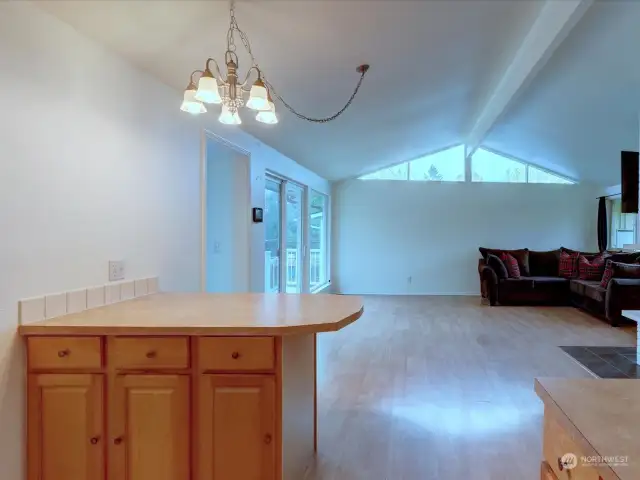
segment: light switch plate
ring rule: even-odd
[[[125,279],[125,268],[124,261],[120,260],[121,261],[109,261],[109,281],[116,281]]]

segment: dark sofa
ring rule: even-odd
[[[507,251],[517,259],[522,278],[505,278],[505,274],[488,260],[489,254],[500,254],[501,250],[480,248],[481,258],[478,265],[482,297],[491,305],[573,305],[606,320],[614,327],[627,322],[620,313],[625,309],[640,309],[640,278],[612,278],[606,289],[600,286],[600,281],[583,280],[576,278],[567,279],[559,276],[559,265],[561,249],[544,252],[538,252],[525,249]],[[607,260],[629,264],[639,263],[640,253],[608,252]]]

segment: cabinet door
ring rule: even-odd
[[[190,410],[189,403],[190,377],[185,375],[119,375],[115,378],[111,393],[110,408],[109,476],[111,480],[184,480],[190,478]]]
[[[199,432],[199,444],[200,480],[271,480],[275,479],[276,469],[275,445],[279,440],[276,436],[276,416],[275,377],[267,375],[201,375],[198,428]]]
[[[27,434],[28,454],[28,480],[103,480],[105,476],[103,428],[104,424],[103,409],[103,376],[87,374],[30,374],[28,378]]]

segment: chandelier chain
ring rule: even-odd
[[[234,35],[234,31],[240,32],[235,16],[235,0],[230,0],[230,22],[229,29],[227,33],[227,50],[235,53],[236,49]]]
[[[273,95],[291,112],[299,118],[314,123],[326,123],[336,119],[349,108],[356,96],[360,88],[367,70],[366,68],[359,71],[361,75],[359,80],[352,94],[344,106],[338,111],[331,116],[319,118],[310,117],[300,113],[287,102],[282,97],[268,80],[264,72],[259,66],[252,51],[248,36],[240,29],[235,16],[235,0],[230,0],[230,23],[228,35],[228,49],[234,48],[230,51],[235,51],[235,44],[233,31],[237,32],[252,62],[252,67],[256,68],[266,86]]]

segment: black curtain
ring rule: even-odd
[[[598,237],[598,245],[601,252],[607,249],[608,239],[607,214],[606,201],[605,197],[600,197],[598,207],[597,231]]]

